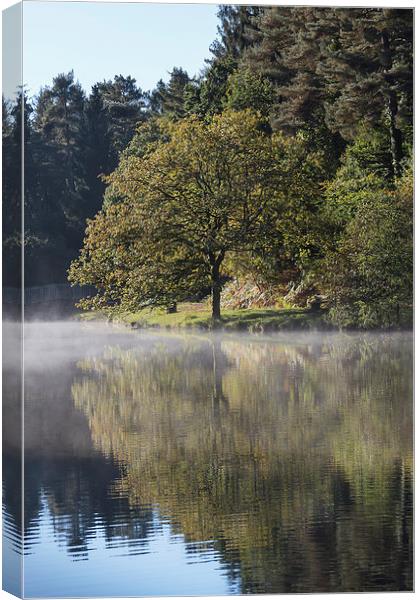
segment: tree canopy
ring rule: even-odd
[[[73,72],[59,74],[32,99],[21,89],[14,102],[3,102],[3,154],[5,215],[6,285],[16,285],[21,249],[19,226],[9,215],[20,207],[21,181],[19,166],[21,127],[24,122],[26,285],[64,282],[72,260],[71,278],[95,284],[99,292],[92,306],[100,302],[110,310],[117,306],[167,305],[182,299],[198,299],[212,292],[215,299],[226,280],[249,279],[284,302],[302,306],[312,294],[321,296],[339,326],[400,325],[409,322],[412,306],[412,262],[409,257],[412,240],[411,169],[413,125],[413,10],[382,8],[220,6],[218,36],[211,46],[212,57],[206,61],[200,74],[193,77],[177,65],[149,91],[142,90],[132,76],[119,74],[107,81],[98,81],[88,93],[82,89]],[[370,248],[379,261],[370,271],[362,267],[362,246]],[[400,307],[391,319],[388,300]],[[394,239],[394,253],[388,254],[387,237]],[[380,284],[374,275],[377,268],[384,274]],[[380,303],[372,290],[382,288]],[[394,227],[400,217],[407,227]],[[380,255],[388,257],[382,270]]]
[[[318,157],[309,153],[304,156],[303,145],[280,134],[270,135],[264,130],[264,121],[258,113],[246,111],[226,111],[206,124],[195,116],[168,126],[169,141],[161,142],[143,157],[128,155],[122,159],[118,168],[107,180],[123,199],[119,204],[102,213],[90,224],[81,257],[71,267],[71,280],[83,283],[92,283],[101,289],[101,295],[92,302],[101,305],[109,300],[125,307],[166,305],[199,295],[203,290],[211,289],[214,319],[220,318],[220,295],[223,279],[223,265],[227,256],[255,252],[262,237],[267,234],[274,220],[283,218],[292,226],[291,210],[304,212],[304,182],[300,181],[306,164],[316,170]],[[110,241],[110,233],[116,226],[116,238]],[[105,243],[100,253],[101,240]],[[104,278],[104,261],[107,274]]]

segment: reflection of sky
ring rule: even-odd
[[[2,543],[2,566],[3,582],[7,574],[7,591],[12,594],[18,596],[22,596],[21,583],[21,563],[20,558],[19,545],[16,541],[16,534],[13,533],[13,527],[8,527],[8,516],[5,510],[3,512]]]
[[[39,531],[37,531],[37,542],[25,557],[24,565],[25,587],[25,597],[127,596],[202,595],[221,595],[239,593],[239,588],[232,588],[217,559],[217,554],[211,550],[199,554],[189,555],[183,535],[172,535],[170,525],[161,520],[156,512],[154,516],[153,534],[132,553],[125,545],[110,544],[105,538],[103,531],[99,526],[90,540],[88,560],[76,560],[58,541],[53,529],[53,518],[45,501],[39,519]]]

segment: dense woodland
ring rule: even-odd
[[[322,300],[332,322],[345,327],[390,327],[410,324],[412,312],[412,257],[413,11],[405,9],[220,6],[218,38],[211,46],[212,59],[206,62],[199,77],[192,78],[180,66],[173,69],[167,82],[159,81],[153,91],[142,91],[131,76],[116,75],[114,80],[96,83],[87,96],[73,73],[60,74],[33,99],[22,91],[14,104],[3,101],[4,241],[11,257],[3,270],[5,285],[17,285],[19,246],[17,211],[20,195],[20,123],[24,122],[25,184],[25,285],[65,282],[69,273],[72,283],[95,285],[99,294],[85,302],[87,307],[118,311],[148,306],[173,307],[176,303],[212,297],[213,315],[217,319],[225,302],[232,301],[248,282],[279,306],[301,306]]]

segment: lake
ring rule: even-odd
[[[184,334],[133,331],[105,325],[70,323],[29,323],[25,329],[24,593],[26,597],[181,595],[412,590],[413,354],[411,334],[288,333],[269,336]],[[7,561],[19,550],[20,520],[19,478],[16,471],[19,455],[13,428],[5,426],[4,511]],[[8,361],[5,393],[5,406],[14,410],[19,396],[16,362]]]

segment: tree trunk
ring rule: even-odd
[[[390,90],[388,94],[388,110],[390,123],[389,127],[390,137],[390,143],[394,178],[398,178],[401,174],[402,146],[402,132],[396,127],[397,101],[396,95],[394,91]]]
[[[219,423],[220,419],[220,408],[222,403],[225,403],[225,398],[223,392],[223,372],[224,356],[221,348],[221,344],[220,340],[215,340],[212,345],[213,355],[213,388],[212,403],[213,413],[216,423]]]
[[[389,123],[390,146],[392,161],[393,177],[398,178],[401,173],[401,162],[403,154],[402,143],[402,131],[396,127],[396,120],[398,109],[398,100],[396,92],[392,87],[392,75],[388,72],[392,70],[392,54],[389,37],[386,31],[382,31],[382,44],[385,70],[384,74],[385,78],[385,93]]]
[[[212,320],[220,320],[221,314],[221,309],[220,305],[221,299],[221,292],[220,277],[219,264],[215,263],[212,268]]]

